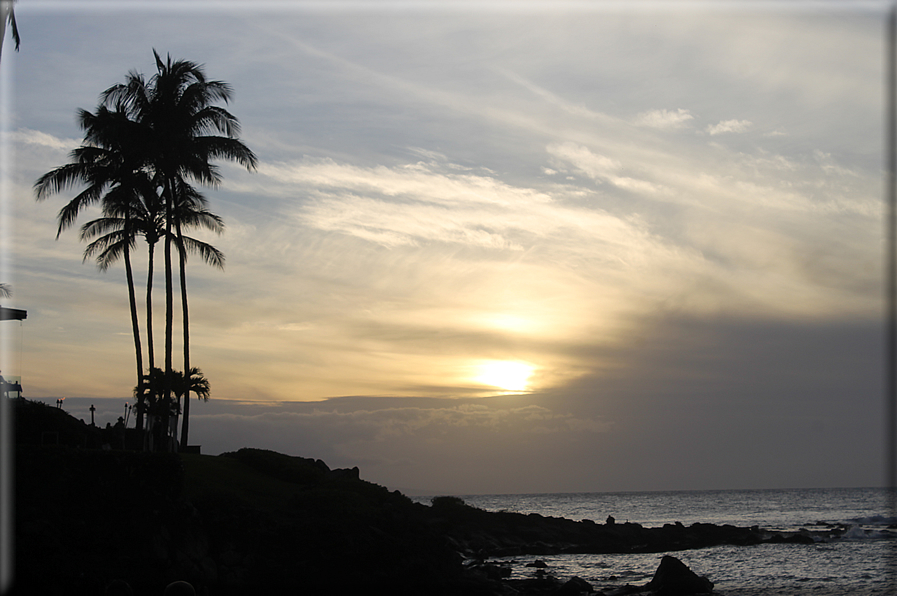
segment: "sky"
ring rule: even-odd
[[[202,64],[208,77],[233,85],[229,109],[241,122],[241,138],[260,158],[256,172],[220,161],[223,183],[203,191],[227,229],[219,236],[194,232],[226,254],[224,271],[189,261],[191,360],[211,382],[211,401],[191,404],[190,443],[213,455],[249,446],[323,460],[332,467],[359,467],[366,480],[411,493],[449,494],[868,486],[884,484],[883,115],[884,3],[614,3],[280,2],[54,2],[22,0],[16,4],[21,51],[5,40],[0,70],[3,128],[2,278],[14,292],[2,305],[28,310],[27,321],[3,323],[2,374],[22,378],[25,397],[53,404],[62,397],[70,414],[105,425],[122,415],[137,379],[124,272],[120,264],[103,273],[88,259],[76,228],[56,236],[56,215],[74,190],[37,202],[32,187],[37,177],[64,163],[83,137],[75,119],[77,108],[96,109],[100,93],[133,71],[153,75],[153,51]],[[162,359],[164,282],[159,265],[154,288],[156,359]],[[134,261],[142,319],[147,256],[144,244]],[[77,225],[100,215],[89,209]]]

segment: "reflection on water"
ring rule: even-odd
[[[895,520],[887,511],[886,490],[879,488],[852,488],[844,489],[637,492],[522,495],[478,495],[461,497],[470,505],[492,511],[507,510],[602,523],[611,514],[620,522],[631,521],[650,528],[673,522],[727,524],[785,530],[841,525],[848,529],[843,540],[812,545],[790,544],[768,544],[746,547],[725,546],[670,553],[602,555],[568,555],[515,557],[496,560],[511,564],[513,579],[533,577],[534,569],[524,566],[539,558],[549,565],[547,572],[563,580],[575,575],[591,583],[596,590],[608,590],[629,584],[642,586],[651,579],[663,554],[673,554],[700,575],[708,576],[715,585],[715,593],[725,596],[766,596],[771,593],[792,596],[829,596],[848,594],[894,594],[895,531],[889,527]]]

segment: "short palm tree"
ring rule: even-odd
[[[153,419],[152,426],[155,430],[154,437],[157,442],[168,443],[170,437],[168,420],[173,416],[177,416],[180,412],[180,402],[179,398],[191,392],[196,394],[199,399],[206,401],[210,398],[210,383],[199,368],[192,367],[189,376],[185,376],[183,372],[174,370],[167,374],[159,368],[153,368],[144,378],[142,384],[134,388],[134,395],[142,410]]]

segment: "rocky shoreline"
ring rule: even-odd
[[[811,543],[837,537],[838,531],[784,533],[709,524],[670,524],[650,529],[635,523],[580,521],[511,512],[489,512],[469,506],[456,497],[439,497],[428,506],[359,478],[358,468],[333,470],[323,462],[253,448],[216,456],[165,454],[40,444],[23,432],[16,444],[15,487],[16,594],[103,594],[105,586],[114,580],[126,580],[137,594],[161,594],[168,582],[188,580],[200,594],[219,595],[260,594],[550,594],[590,593],[592,588],[577,578],[556,579],[536,569],[532,580],[510,580],[503,566],[488,562],[495,557],[573,553],[669,553],[724,544],[745,546],[771,542]],[[661,594],[680,594],[653,586],[627,588]]]
[[[750,528],[696,524],[646,528],[634,523],[618,524],[479,510],[451,497],[435,499],[431,507],[415,503],[403,495],[359,479],[357,470],[331,470],[322,462],[251,449],[215,457],[153,454],[20,445],[16,455],[16,512],[17,586],[34,593],[102,594],[101,586],[115,579],[126,579],[138,594],[161,594],[166,583],[183,578],[209,594],[294,593],[358,594],[386,589],[393,594],[448,594],[555,593],[566,584],[548,576],[525,582],[510,582],[488,558],[573,553],[668,553],[723,544],[748,545],[780,541],[812,543],[815,537],[801,533],[786,535]],[[249,501],[232,491],[192,486],[188,497],[192,468],[207,461],[238,473],[223,482],[282,491]]]
[[[619,524],[610,519],[604,523],[597,523],[592,520],[575,521],[563,518],[547,517],[535,513],[489,512],[471,507],[452,497],[434,499],[432,524],[451,541],[455,548],[469,558],[500,557],[525,555],[655,553],[678,551],[722,545],[748,546],[766,543],[793,543],[806,544],[835,539],[843,532],[844,528],[829,528],[820,531],[802,530],[794,532],[769,531],[756,527],[740,527],[699,523],[686,526],[679,523],[650,528],[631,522]]]

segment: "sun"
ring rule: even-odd
[[[521,362],[511,361],[489,361],[483,363],[479,366],[480,374],[474,378],[477,382],[510,391],[522,391],[527,389],[528,381],[534,370],[532,366]]]

